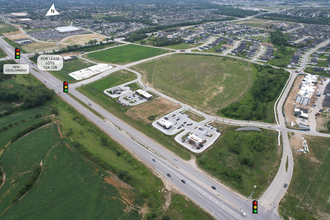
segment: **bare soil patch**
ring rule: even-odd
[[[291,137],[290,141],[290,145],[293,153],[293,155],[297,155],[304,154],[303,152],[297,151],[297,149],[302,148],[304,148],[300,145],[302,144],[302,138],[303,138],[307,139],[307,143],[309,147],[309,153],[306,153],[305,156],[307,156],[311,161],[316,163],[320,163],[320,161],[316,158],[314,157],[313,150],[310,146],[309,142],[313,141],[313,137],[307,136],[301,135],[303,134],[296,133]]]
[[[30,37],[27,36],[22,34],[22,35],[8,36],[7,38],[11,40],[23,39],[28,38]]]
[[[139,105],[131,107],[126,113],[129,116],[137,120],[140,120],[148,123],[152,122],[148,119],[149,116],[153,116],[157,115],[157,118],[162,116],[179,108],[181,106],[178,104],[173,102],[168,100],[168,99],[161,97],[155,99],[154,100],[148,101]]]
[[[67,43],[71,45],[77,44],[82,45],[83,45],[91,40],[97,39],[95,40],[100,41],[105,39],[105,38],[99,35],[95,34],[85,34],[87,35],[73,36],[68,38],[63,41],[63,43]]]
[[[297,118],[295,117],[293,113],[294,109],[295,106],[293,105],[295,102],[296,96],[300,89],[297,87],[299,86],[301,82],[304,77],[303,75],[299,75],[296,79],[293,85],[291,92],[290,92],[284,105],[284,112],[288,123],[295,122]]]
[[[8,36],[13,35],[21,34],[23,33],[19,30],[17,31],[10,32],[6,33],[3,33],[4,36]]]
[[[70,53],[67,53],[59,54],[64,57],[65,56],[76,56],[81,54],[81,52],[68,52]]]
[[[330,113],[324,113],[323,111],[322,115],[316,118],[316,131],[327,130],[328,130],[327,125],[327,124],[330,119],[329,116],[330,118]]]

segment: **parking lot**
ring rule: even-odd
[[[138,105],[147,101],[148,101],[148,100],[136,94],[133,94],[135,93],[131,91],[124,96],[120,96],[118,101],[122,104],[126,105],[127,106],[133,106]]]
[[[221,134],[221,131],[207,124],[206,125],[206,120],[200,122],[196,122],[190,119],[189,116],[184,113],[185,109],[181,108],[164,116],[164,117],[153,122],[152,124],[155,128],[168,135],[175,135],[180,131],[184,129],[185,130],[175,137],[175,140],[180,144],[186,148],[196,153],[201,153],[213,144]],[[189,133],[194,135],[203,140],[203,147],[194,144],[190,144],[187,140],[183,140],[183,137],[187,137]],[[169,129],[167,129],[157,123],[158,121],[163,119],[172,125]]]

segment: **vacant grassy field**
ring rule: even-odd
[[[3,51],[0,47],[0,58],[2,58],[8,56],[5,51]]]
[[[89,98],[105,108],[112,114],[128,123],[132,126],[155,140],[164,146],[171,150],[177,154],[182,158],[186,160],[190,160],[190,155],[187,150],[186,150],[174,140],[173,136],[168,136],[155,129],[148,123],[144,121],[144,117],[142,118],[137,117],[133,117],[126,115],[129,114],[134,113],[134,107],[129,107],[131,108],[124,107],[117,103],[115,99],[112,99],[104,94],[103,95],[103,91],[108,88],[119,85],[123,83],[128,82],[135,79],[136,75],[130,72],[125,71],[127,74],[123,74],[120,72],[116,72],[105,78],[97,81],[93,83],[79,87],[78,91],[82,93]],[[153,109],[148,109],[150,110],[145,110],[151,115],[145,115],[148,117],[157,113],[153,113]],[[137,106],[137,111],[140,112],[143,105],[141,107]],[[149,105],[148,101],[145,105]],[[149,101],[154,102],[155,100]]]
[[[67,43],[71,45],[85,45],[85,43],[87,43],[91,40],[97,39],[95,40],[100,41],[105,39],[105,38],[99,35],[95,34],[87,34],[85,35],[77,36],[73,36],[68,38],[63,41],[63,43]]]
[[[165,46],[165,47],[173,49],[188,49],[199,46],[194,44],[188,44],[182,43],[180,44],[171,45]]]
[[[21,47],[27,52],[39,52],[53,50],[59,49],[67,46],[63,45],[58,45],[54,43],[41,43],[35,42],[37,43],[26,44]]]
[[[29,134],[8,147],[2,156],[2,161],[3,169],[8,179],[0,190],[7,193],[1,193],[1,198],[0,209],[5,219],[9,218],[16,219],[28,218],[39,219],[62,219],[66,218],[75,219],[96,219],[115,218],[136,219],[141,217],[138,212],[139,207],[143,205],[144,201],[135,191],[127,187],[104,170],[87,159],[75,149],[69,139],[61,139],[57,125],[56,124],[39,129]],[[29,192],[24,197],[8,210],[4,211],[8,205],[11,198],[24,179],[35,165],[39,164],[43,160],[43,171],[40,176],[40,178]],[[29,140],[29,145],[24,144]],[[128,208],[130,211],[125,212]],[[14,185],[15,189],[11,189]]]
[[[15,82],[15,78],[13,78],[0,82],[0,90],[7,91],[5,92],[10,92],[21,91],[23,89],[22,86]]]
[[[163,184],[161,180],[156,177],[142,164],[125,151],[115,142],[109,139],[109,146],[102,145],[100,139],[104,134],[93,125],[80,115],[73,109],[59,99],[55,105],[60,110],[59,118],[63,124],[63,127],[66,132],[65,135],[67,135],[70,129],[74,132],[70,135],[70,139],[82,143],[88,151],[96,155],[103,160],[122,170],[126,170],[131,174],[134,181],[134,189],[141,193],[145,200],[145,206],[147,206],[149,211],[156,215],[158,220],[162,216],[167,215],[172,219],[191,219],[191,211],[194,210],[194,215],[204,217],[200,219],[212,219],[197,206],[194,203],[186,201],[181,195],[173,194],[173,192],[167,191],[162,192]],[[162,208],[165,202],[165,199],[172,195],[172,203],[166,211]]]
[[[17,28],[10,24],[4,23],[0,23],[0,34],[3,35],[5,34],[3,33],[6,33],[18,30]]]
[[[185,111],[184,113],[188,115],[190,119],[195,121],[198,122],[205,120],[205,119],[204,117],[197,114],[196,113],[189,110]]]
[[[179,54],[173,54],[173,55],[134,66],[132,69],[141,72],[143,81],[149,86],[184,103],[186,103],[202,111],[214,115],[217,110],[226,106],[233,102],[238,101],[244,96],[253,83],[252,68],[250,63],[214,56],[191,55]]]
[[[47,71],[62,81],[68,81],[69,83],[73,83],[78,81],[76,80],[70,76],[68,75],[72,72],[89,67],[95,65],[95,64],[89,62],[81,59],[76,59],[71,61],[65,62],[64,61],[63,66],[62,70],[58,71]]]
[[[254,185],[258,186],[257,187],[252,198],[258,198],[272,181],[278,169],[280,163],[281,153],[281,147],[277,147],[277,132],[275,132],[264,130],[262,132],[254,131],[235,131],[236,127],[231,127],[227,125],[222,125],[218,123],[212,123],[211,125],[221,130],[222,134],[211,149],[200,155],[197,161],[199,166],[240,193],[246,196],[250,195]]]
[[[270,20],[260,19],[248,19],[250,20],[238,21],[234,22],[236,21],[231,22],[234,23],[242,25],[247,25],[260,28],[264,28],[268,26],[271,26],[274,22]]]
[[[127,63],[144,59],[162,54],[163,54],[169,51],[155,48],[133,45],[129,44],[131,45],[126,45],[105,50],[87,54],[87,58],[93,60],[100,62],[114,63],[119,64]]]
[[[180,106],[180,105],[162,97],[160,97],[150,101],[149,101],[133,107],[129,109],[126,113],[126,115],[127,115],[138,121],[142,121],[146,123],[149,123],[153,121],[152,118],[150,121],[149,117],[152,116],[156,119],[161,117],[181,107]]]
[[[6,37],[11,40],[15,40],[19,39],[30,38],[28,36],[24,35],[14,35]]]
[[[310,152],[305,154],[300,152],[293,151],[294,161],[294,172],[288,191],[280,203],[280,210],[287,210],[287,214],[284,219],[289,219],[289,217],[296,219],[301,219],[314,220],[318,219],[322,220],[326,220],[330,218],[330,208],[329,204],[330,190],[330,148],[329,150],[330,142],[330,138],[325,138],[308,136],[304,136],[307,140],[308,145]],[[300,135],[294,134],[290,140],[292,148],[301,148],[302,139]]]

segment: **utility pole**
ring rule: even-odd
[[[252,199],[252,196],[254,192],[254,190],[258,187],[255,185],[252,187],[255,189],[253,189],[251,194],[243,204],[240,208],[240,212],[241,211],[243,210],[241,209],[246,203],[251,197]]]
[[[288,211],[284,208],[285,209],[285,213],[283,213],[284,212],[279,209],[278,209],[281,213],[285,214],[282,216],[282,219],[284,219],[286,212]]]

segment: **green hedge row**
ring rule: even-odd
[[[12,143],[21,137],[30,132],[46,124],[51,122],[51,120],[49,119],[45,119],[47,120],[44,120],[30,126],[14,135],[14,136],[11,137],[11,143]]]
[[[12,198],[11,202],[12,204],[18,201],[20,197],[21,197],[29,190],[30,190],[38,178],[41,172],[42,168],[42,166],[41,165],[37,165],[33,170],[29,178],[25,181],[23,185],[19,190],[16,195]]]

